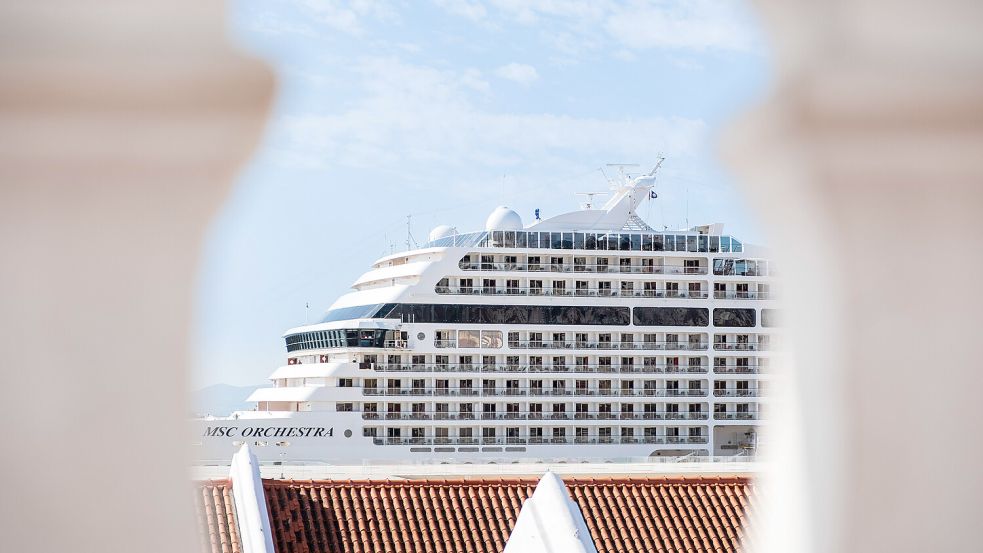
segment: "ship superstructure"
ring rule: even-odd
[[[462,233],[445,226],[434,229],[422,247],[380,258],[331,307],[321,321],[286,331],[287,362],[270,376],[272,385],[249,396],[257,409],[198,421],[200,460],[226,460],[235,447],[247,441],[261,459],[296,461],[578,459],[610,460],[656,456],[729,456],[754,454],[774,329],[773,269],[761,250],[722,233],[722,225],[697,226],[683,231],[654,231],[635,213],[640,204],[653,196],[654,172],[615,183],[610,200],[600,209],[592,206],[525,225],[515,211],[501,206],[490,213],[483,231]]]

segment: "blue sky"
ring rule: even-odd
[[[437,224],[450,224],[464,231],[480,229],[488,213],[497,205],[510,205],[528,221],[537,207],[547,216],[577,208],[576,192],[606,190],[600,168],[609,163],[632,162],[650,168],[660,154],[666,157],[657,187],[659,199],[639,212],[654,227],[714,222],[725,222],[729,232],[750,242],[762,241],[751,214],[715,155],[719,130],[742,108],[763,95],[770,73],[757,25],[743,3],[731,1],[427,0],[413,1],[236,0],[229,3],[231,36],[244,48],[269,61],[278,74],[278,94],[265,135],[253,159],[240,174],[230,199],[208,232],[198,288],[194,385],[261,383],[284,359],[282,331],[305,322],[305,302],[314,321],[377,257],[405,246],[407,214],[412,214],[412,235],[421,242]]]

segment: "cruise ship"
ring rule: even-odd
[[[720,223],[675,231],[655,231],[636,213],[641,204],[654,198],[655,170],[648,174],[623,176],[611,184],[610,198],[603,206],[583,205],[579,210],[541,219],[538,209],[530,225],[509,207],[494,208],[481,231],[460,233],[448,226],[436,227],[422,246],[378,259],[318,321],[285,332],[286,362],[270,375],[271,386],[258,389],[248,398],[255,410],[195,419],[195,448],[199,462],[227,462],[237,447],[246,442],[262,461],[331,463],[545,460],[594,461],[666,457],[712,458],[754,455],[774,330],[773,270],[764,250],[724,234]]]

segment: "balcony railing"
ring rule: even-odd
[[[707,291],[695,291],[614,289],[589,288],[585,289],[562,289],[543,287],[509,287],[497,288],[484,287],[439,286],[435,287],[436,293],[444,295],[452,295],[509,296],[551,296],[608,297],[653,298],[706,299],[710,296]]]
[[[617,444],[707,444],[707,436],[641,436],[639,437],[532,437],[520,438],[516,437],[448,438],[441,437],[373,438],[374,445],[434,446],[447,445],[577,445],[585,444],[592,445]]]
[[[473,262],[469,263],[462,262],[458,264],[462,270],[474,271],[542,272],[581,273],[610,273],[702,275],[708,274],[708,267],[689,267],[674,265],[635,265],[625,266],[618,264],[536,263]]]
[[[766,343],[757,343],[753,342],[743,343],[729,343],[715,342],[713,345],[713,349],[719,351],[765,351],[769,349],[769,345]]]
[[[743,421],[748,420],[758,420],[759,417],[757,412],[714,412],[714,420],[739,420]]]
[[[361,393],[365,396],[407,396],[466,397],[513,397],[528,396],[561,397],[571,396],[582,397],[703,397],[707,396],[707,389],[592,389],[532,387],[490,388],[451,388],[426,387],[422,388],[363,388]]]
[[[605,420],[636,421],[669,421],[692,420],[707,420],[710,415],[706,412],[641,412],[637,413],[573,412],[536,412],[532,411],[510,412],[491,412],[465,413],[429,412],[398,413],[362,412],[362,419],[370,421],[419,421],[423,420],[446,421],[486,421],[490,420],[503,421],[535,420],[560,421],[579,421],[584,420],[601,421]]]
[[[700,351],[708,349],[708,342],[640,341],[636,342],[607,342],[575,341],[529,340],[510,340],[507,345],[513,349],[575,349],[616,350],[624,351],[633,350],[657,350],[680,351]]]
[[[760,367],[756,365],[716,365],[713,372],[717,374],[759,374],[760,370]]]
[[[714,389],[714,397],[758,397],[759,393],[759,389]]]
[[[774,295],[770,292],[748,291],[714,291],[713,298],[718,299],[755,300],[765,300],[774,299]]]
[[[706,374],[709,368],[705,365],[675,365],[671,364],[641,365],[527,365],[501,364],[447,363],[445,364],[373,364],[362,367],[380,372],[465,373],[565,373],[570,374],[585,373],[620,374]]]

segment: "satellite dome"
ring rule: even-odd
[[[524,229],[521,217],[514,211],[504,206],[499,206],[487,218],[485,227],[487,231],[519,231]]]
[[[431,230],[427,240],[431,242],[458,234],[457,229],[448,225],[439,225]]]

